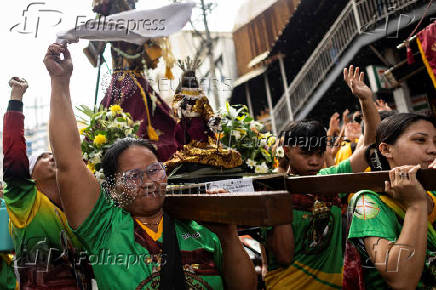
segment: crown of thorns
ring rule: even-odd
[[[188,56],[185,60],[179,60],[177,61],[178,65],[184,72],[189,71],[195,71],[200,67],[202,62],[199,60],[190,60],[192,59]]]

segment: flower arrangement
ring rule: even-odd
[[[123,112],[122,108],[118,105],[112,105],[108,110],[101,108],[96,112],[83,105],[76,108],[81,112],[89,119],[80,118],[81,122],[87,126],[80,130],[81,140],[81,146],[83,158],[87,163],[87,167],[92,171],[100,182],[104,180],[104,176],[101,162],[105,150],[109,148],[117,139],[128,137],[132,137],[136,138],[136,134],[140,126],[140,122],[134,122],[129,113]]]
[[[278,158],[282,157],[280,151],[284,149],[280,147],[277,150],[273,150],[275,143],[276,145],[277,137],[268,132],[261,133],[264,129],[264,125],[254,120],[249,114],[247,106],[232,106],[226,103],[226,107],[222,114],[222,131],[218,137],[221,138],[221,143],[240,152],[245,166],[256,173],[271,173],[278,165]]]

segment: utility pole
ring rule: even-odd
[[[210,71],[209,75],[210,77],[209,85],[212,81],[212,89],[215,101],[215,109],[217,109],[218,110],[221,106],[220,101],[220,97],[218,93],[217,81],[216,77],[215,56],[213,48],[213,41],[212,41],[208,25],[206,12],[207,10],[204,0],[200,0],[201,2],[201,8],[203,12],[203,19],[205,31],[208,50],[209,63],[210,67]]]

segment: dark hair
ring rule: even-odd
[[[322,126],[320,122],[312,120],[303,120],[292,123],[284,134],[284,145],[289,146],[300,147],[302,151],[309,152],[314,152],[319,151],[323,152],[326,150],[327,140],[326,129]]]
[[[419,121],[426,121],[432,123],[436,129],[436,121],[432,118],[417,114],[411,113],[400,113],[396,114],[384,119],[379,125],[376,132],[376,144],[377,146],[383,143],[393,145],[409,126]]]
[[[387,118],[392,116],[399,113],[395,111],[379,111],[379,114],[382,121]]]
[[[413,124],[419,121],[426,121],[432,123],[436,129],[436,121],[434,118],[412,113],[395,113],[391,116],[386,118],[381,122],[377,128],[376,135],[376,143],[372,146],[368,148],[366,156],[368,162],[370,166],[373,171],[382,170],[389,170],[390,168],[386,158],[381,154],[378,148],[381,143],[385,143],[391,145],[395,144],[395,143],[406,130],[409,127]],[[371,153],[371,150],[375,152]]]
[[[105,153],[103,157],[102,165],[105,177],[107,182],[111,184],[115,177],[115,175],[118,169],[118,159],[121,154],[131,146],[141,146],[145,147],[153,153],[157,158],[157,151],[153,144],[149,140],[141,139],[137,139],[128,137],[121,139],[117,140]]]

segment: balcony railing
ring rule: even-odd
[[[277,131],[282,131],[291,120],[291,114],[287,103],[289,100],[291,109],[294,114],[302,109],[302,107],[325,78],[329,72],[353,40],[357,36],[362,32],[366,31],[379,22],[393,14],[405,9],[419,1],[420,0],[362,0],[358,1],[350,1],[304,65],[289,86],[288,92],[285,92],[273,110],[273,116],[275,120]],[[290,96],[288,101],[286,96]]]

